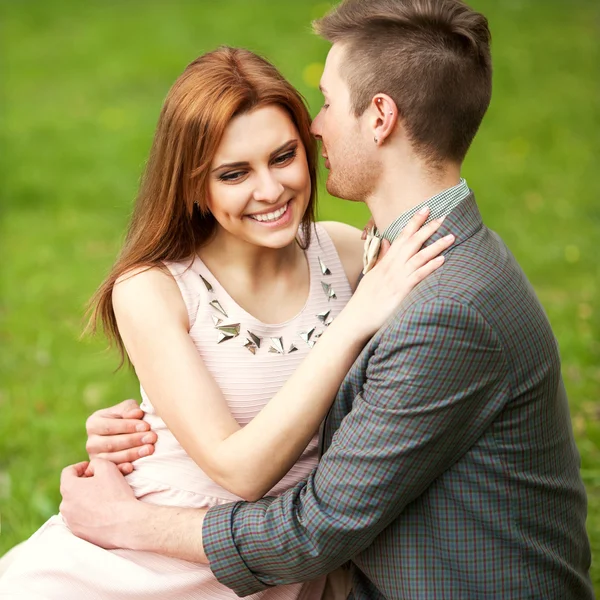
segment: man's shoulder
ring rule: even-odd
[[[415,339],[417,343],[423,343],[427,335],[436,335],[432,343],[441,344],[450,336],[461,336],[465,338],[481,335],[497,341],[503,348],[544,348],[543,355],[555,354],[555,341],[549,322],[533,288],[512,254],[498,235],[483,226],[478,232],[447,252],[445,264],[416,287],[406,298],[395,315],[379,333],[378,340],[387,343],[404,345],[407,339]]]
[[[532,288],[517,261],[499,235],[483,225],[477,232],[446,252],[444,265],[414,289],[407,299],[409,304],[414,301],[435,305],[434,299],[443,299],[468,306],[476,310],[489,308],[491,299],[498,297],[506,298],[513,292],[520,289],[521,293],[532,294]]]

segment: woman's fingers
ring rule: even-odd
[[[128,449],[117,452],[105,453],[99,453],[94,455],[93,458],[100,458],[118,465],[125,463],[131,463],[142,457],[151,455],[154,451],[154,444],[147,444],[142,446]]]
[[[142,420],[144,415],[143,411],[139,407],[136,401],[130,399],[108,408],[99,410],[93,413],[86,421],[86,430],[89,435],[116,435],[124,433],[129,433],[146,431],[150,428],[148,423]]]
[[[415,271],[423,266],[428,262],[435,258],[452,245],[455,240],[455,235],[450,234],[443,237],[426,247],[417,252],[408,262],[407,264],[415,270]]]
[[[136,432],[145,432],[150,429],[150,425],[146,422],[136,418],[125,419],[120,417],[110,416],[102,414],[98,411],[89,417],[86,423],[86,430],[89,436],[94,435],[105,436],[118,435]]]
[[[400,241],[407,239],[419,231],[429,216],[430,212],[429,207],[425,207],[420,210],[411,218],[402,231],[398,239]]]
[[[374,221],[373,217],[371,217],[363,229],[362,233],[361,238],[363,241],[367,239],[367,236],[369,232],[373,229],[375,224]]]
[[[418,252],[426,241],[430,239],[437,231],[441,227],[441,222],[437,220],[433,220],[426,224],[420,229],[404,241],[403,246],[404,253],[406,251],[407,260]]]
[[[410,241],[422,246],[442,225],[442,221],[436,219],[431,221],[423,226],[423,227],[412,236]]]
[[[428,275],[432,273],[444,264],[446,258],[442,255],[435,258],[429,261],[423,266],[415,270],[408,278],[409,283],[414,286],[424,280]]]
[[[408,236],[404,236],[404,231],[392,245],[388,253],[389,261],[395,260],[403,256],[405,262],[411,259],[421,248],[424,243],[438,230],[441,225],[441,221],[437,220],[433,220],[412,233]]]
[[[157,437],[154,431],[145,432],[130,434],[125,434],[110,436],[90,435],[86,444],[86,449],[89,455],[96,455],[100,453],[113,453],[124,450],[137,448],[146,444],[155,444]]]
[[[99,458],[113,463],[119,465],[127,463],[131,463],[143,457],[153,454],[154,450],[154,444],[143,444],[145,445],[113,452],[105,452],[91,453],[90,457],[94,459]]]
[[[386,256],[389,251],[391,247],[391,243],[386,239],[382,239],[381,241],[380,248],[376,265],[377,264]]]

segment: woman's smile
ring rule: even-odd
[[[273,211],[269,212],[257,213],[246,216],[264,226],[275,227],[284,226],[289,223],[292,215],[291,205],[293,200],[288,200],[284,205]]]

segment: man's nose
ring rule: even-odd
[[[321,134],[321,118],[320,120],[321,111],[319,111],[319,112],[312,122],[311,127],[311,132],[316,139],[320,140],[322,139]]]
[[[284,187],[271,170],[267,169],[257,177],[255,189],[253,194],[254,200],[274,203],[278,201],[284,191]]]

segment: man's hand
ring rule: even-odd
[[[88,436],[86,447],[90,460],[100,458],[115,463],[123,474],[129,474],[134,470],[131,463],[141,457],[151,455],[154,451],[154,444],[157,438],[155,433],[151,431],[148,423],[142,420],[144,414],[135,400],[125,400],[118,405],[97,411],[90,416],[85,424]],[[87,476],[92,475],[88,471]]]
[[[61,492],[63,499],[60,508],[61,515],[73,533],[79,537],[106,549],[120,548],[153,552],[197,563],[208,563],[202,544],[202,530],[206,509],[199,509],[159,506],[137,500],[132,490],[116,466],[111,462],[95,458],[90,463],[84,462],[64,468],[61,478]]]
[[[62,473],[60,490],[63,498],[60,508],[61,514],[74,534],[79,537],[105,548],[113,548],[128,547],[124,541],[131,539],[126,530],[127,526],[136,520],[135,516],[144,508],[144,504],[136,499],[132,490],[116,466],[112,462],[96,459],[89,463],[83,462],[65,468]]]

